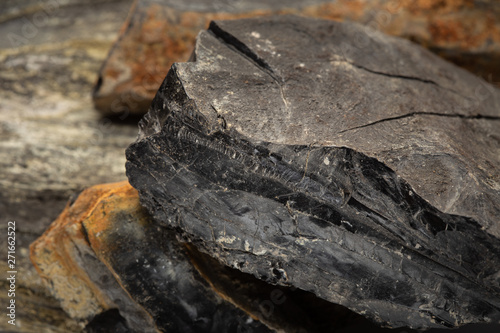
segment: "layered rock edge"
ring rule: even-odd
[[[454,327],[473,322],[499,322],[499,286],[498,191],[496,183],[498,142],[498,91],[485,82],[445,62],[411,43],[374,32],[357,25],[289,17],[213,22],[207,32],[200,33],[192,63],[174,64],[141,125],[139,139],[127,149],[127,174],[132,185],[139,190],[141,201],[158,223],[175,229],[202,251],[228,265],[273,284],[298,287],[333,303],[341,304],[380,323],[395,327],[408,325],[415,328]],[[441,198],[428,166],[440,166],[461,176],[441,183]],[[459,183],[463,190],[451,200],[448,187]],[[353,37],[366,38],[366,48],[349,45]],[[488,97],[480,99],[470,93],[479,87],[489,91]],[[485,146],[467,147],[466,143],[473,138]],[[479,182],[468,183],[480,173]],[[423,161],[420,170],[413,167]]]

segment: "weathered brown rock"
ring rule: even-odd
[[[391,37],[356,24],[287,16],[214,22],[198,36],[193,62],[174,64],[140,126],[139,139],[127,149],[127,174],[132,185],[140,191],[141,199],[158,224],[177,229],[197,247],[225,264],[250,274],[269,283],[300,288],[330,302],[339,303],[378,322],[395,327],[408,325],[415,328],[456,327],[469,323],[500,322],[500,185],[500,91],[486,82],[403,39]]]
[[[110,53],[100,72],[100,78],[94,92],[94,102],[97,109],[107,114],[144,114],[173,62],[187,60],[194,47],[194,39],[200,30],[206,28],[212,19],[230,19],[277,14],[297,14],[305,16],[337,20],[357,21],[389,34],[410,39],[469,70],[492,81],[500,81],[500,68],[498,61],[500,54],[500,5],[492,1],[477,3],[466,0],[397,1],[387,0],[366,1],[360,0],[340,0],[336,1],[320,0],[277,2],[279,1],[221,1],[211,2],[196,0],[178,2],[168,1],[136,0],[122,31],[121,37]]]
[[[108,220],[99,220],[95,211],[109,203],[111,213],[117,202],[104,201],[109,197],[122,202],[119,203],[136,210],[138,206],[134,206],[125,198],[135,191],[125,182],[113,184],[96,186],[81,193],[73,202],[69,202],[64,210],[58,218],[38,240],[31,245],[31,259],[43,281],[56,299],[60,302],[62,308],[73,318],[86,323],[102,312],[120,307],[120,314],[125,317],[129,328],[134,331],[155,332],[154,326],[148,314],[133,302],[125,291],[120,286],[104,263],[100,261],[91,245],[88,232],[84,227],[83,222],[89,219],[94,223],[96,228],[102,225],[110,227],[104,223]]]

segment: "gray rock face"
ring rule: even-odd
[[[380,323],[395,327],[408,326],[415,328],[454,327],[473,322],[498,322],[500,318],[500,180],[500,93],[490,85],[406,41],[373,32],[358,25],[285,16],[281,17],[215,22],[198,39],[192,63],[174,64],[141,124],[139,139],[127,149],[127,174],[132,185],[139,190],[142,202],[157,222],[175,228],[200,249],[223,263],[273,284],[298,287],[331,302],[341,304]]]

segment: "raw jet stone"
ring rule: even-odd
[[[192,62],[173,65],[141,124],[138,140],[127,149],[127,174],[132,185],[139,190],[142,203],[159,224],[175,228],[200,249],[225,264],[273,284],[298,287],[328,301],[341,304],[384,325],[419,328],[456,327],[467,323],[500,321],[500,171],[500,93],[496,88],[405,40],[390,37],[355,24],[283,16],[279,17],[214,22],[199,35]]]
[[[126,182],[94,186],[84,191],[66,208],[45,234],[33,244],[31,255],[33,262],[52,293],[60,302],[65,311],[73,317],[85,323],[87,332],[256,332],[289,332],[293,333],[314,332],[332,332],[339,328],[356,327],[372,331],[377,329],[364,318],[341,306],[330,303],[302,290],[270,285],[250,275],[220,264],[217,260],[199,252],[195,247],[177,239],[175,231],[154,224],[139,202],[138,192]]]

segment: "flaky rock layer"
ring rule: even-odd
[[[192,62],[173,65],[142,124],[138,140],[127,149],[127,174],[132,185],[139,190],[142,202],[159,224],[175,228],[200,249],[223,263],[273,284],[292,286],[311,292],[329,302],[338,303],[383,324],[418,328],[459,326],[466,323],[499,321],[500,315],[500,265],[499,180],[500,93],[490,85],[408,42],[351,24],[284,16],[280,17],[214,22],[198,38]]]

